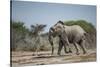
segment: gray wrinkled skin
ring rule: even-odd
[[[58,21],[55,25],[50,28],[49,33],[49,40],[52,46],[52,55],[54,50],[53,43],[52,39],[53,40],[52,38],[56,36],[59,36],[59,44],[58,51],[58,55],[60,55],[61,50],[64,45],[65,53],[66,51],[66,46],[69,47],[69,52],[71,52],[71,50],[69,46],[71,42],[75,47],[76,49],[76,53],[78,56],[79,52],[78,47],[75,45],[78,44],[80,46],[83,51],[84,55],[86,53],[85,46],[84,48],[85,41],[85,37],[86,33],[81,27],[77,25],[69,26],[63,25],[65,24],[61,21]]]

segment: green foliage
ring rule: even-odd
[[[40,48],[39,46],[39,50],[41,51],[50,50],[50,46],[51,47],[49,42],[48,39],[48,33],[41,34],[39,33],[43,32],[46,26],[47,25],[41,24],[31,25],[29,30],[26,26],[25,26],[23,22],[19,22],[11,21],[11,24],[12,28],[11,26],[12,33],[11,31],[12,35],[12,40],[11,49],[14,50],[22,50],[20,51],[24,50],[35,51],[37,48],[39,43]],[[69,21],[65,21],[64,23],[69,26],[72,25],[78,25],[82,27],[88,34],[89,32],[89,36],[87,36],[87,41],[90,45],[89,46],[89,49],[93,43],[93,47],[96,45],[94,45],[96,42],[96,35],[95,37],[96,33],[96,30],[94,26],[90,23],[84,20],[79,20],[75,21],[71,20]],[[57,48],[58,43],[55,42],[59,40],[55,39],[54,38],[54,42],[56,45]],[[39,37],[39,39],[35,39],[38,37]]]
[[[16,31],[18,31],[16,32],[24,35],[26,34],[24,33],[27,33],[29,31],[25,26],[23,22],[16,22],[15,21],[11,22],[12,24],[12,29]]]
[[[21,22],[11,21],[11,26],[12,40],[11,49],[14,50],[28,50],[35,51],[37,48],[37,44],[42,44],[38,41],[40,41],[39,37],[41,36],[39,36],[40,32],[44,31],[44,30],[46,26],[47,25],[41,24],[32,25],[30,26],[31,28],[30,29],[25,26],[23,22]],[[40,50],[45,50],[45,48],[46,47],[42,46],[41,45]]]
[[[82,27],[87,33],[94,32],[95,28],[92,24],[84,20],[79,20],[75,21],[71,20],[72,21],[65,21],[64,23],[69,26],[74,25],[78,25]]]
[[[11,27],[12,25],[11,29],[12,33],[11,31],[12,35],[12,41],[11,48],[12,50],[16,50],[17,46],[18,48],[18,43],[22,41],[25,42],[24,40],[26,35],[28,32],[28,30],[25,26],[23,22],[19,22],[11,21]]]

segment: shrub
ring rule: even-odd
[[[69,21],[65,21],[64,23],[69,26],[74,25],[78,25],[82,27],[87,33],[91,32],[95,32],[94,29],[95,31],[95,27],[90,23],[84,20],[79,20],[75,21],[71,20]]]

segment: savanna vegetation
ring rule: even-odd
[[[12,39],[11,45],[11,49],[14,51],[21,51],[19,50],[24,51],[35,51],[38,47],[39,51],[47,51],[51,49],[51,46],[48,40],[48,32],[44,33],[42,33],[45,29],[46,25],[45,24],[41,24],[31,25],[30,28],[27,28],[23,22],[21,22],[11,21],[11,41]],[[86,45],[85,44],[86,48],[90,49],[95,48],[96,48],[96,28],[90,23],[84,20],[79,20],[73,21],[75,20],[69,20],[71,21],[66,21],[64,22],[65,24],[70,26],[71,25],[80,25],[87,33],[87,38],[86,36],[87,40]],[[55,49],[58,45],[58,38],[54,39],[55,43],[54,43],[55,45]]]

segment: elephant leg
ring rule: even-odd
[[[78,47],[77,46],[75,42],[74,45],[76,50],[76,54],[79,55]]]
[[[65,53],[72,53],[72,51],[69,45],[70,45],[69,40],[68,42],[68,38],[66,42],[65,40],[64,48],[66,49],[66,45],[68,47],[68,51]]]
[[[66,41],[61,37],[60,36],[60,41],[62,46],[64,46],[64,49],[65,53],[70,53],[66,50],[67,44],[66,46]],[[62,47],[61,46],[61,48],[62,48]]]
[[[51,55],[55,54],[54,53],[54,47],[53,42],[50,42],[52,49],[52,51]]]
[[[62,46],[63,48],[63,43],[60,39],[59,43],[58,52],[57,54],[60,55],[61,54]]]
[[[68,53],[72,53],[72,51],[69,45],[69,42],[67,45],[68,49]]]
[[[51,44],[52,48],[52,53],[51,53],[53,56],[54,52],[54,46],[52,45]]]
[[[69,48],[69,53],[72,53],[72,51],[70,47]]]
[[[51,55],[53,55],[54,51],[53,39],[53,37],[51,36],[49,36],[49,41],[51,45],[52,51]]]
[[[86,52],[84,45],[85,44],[85,40],[81,40],[80,43],[81,44],[79,44],[83,51],[83,54],[87,53]]]
[[[54,50],[54,48],[53,41],[50,41],[51,46],[52,50],[51,56],[52,54],[53,56]]]
[[[69,47],[69,46],[65,44],[67,43],[63,43],[64,47],[65,54],[66,53],[68,53],[72,50],[68,49],[68,52],[67,49],[66,47],[70,48]]]
[[[68,39],[63,36],[62,35],[61,39],[63,46],[64,44],[64,49],[65,53],[72,53],[71,49],[69,45],[70,44],[68,40]],[[66,48],[67,46],[68,50],[67,52]]]

